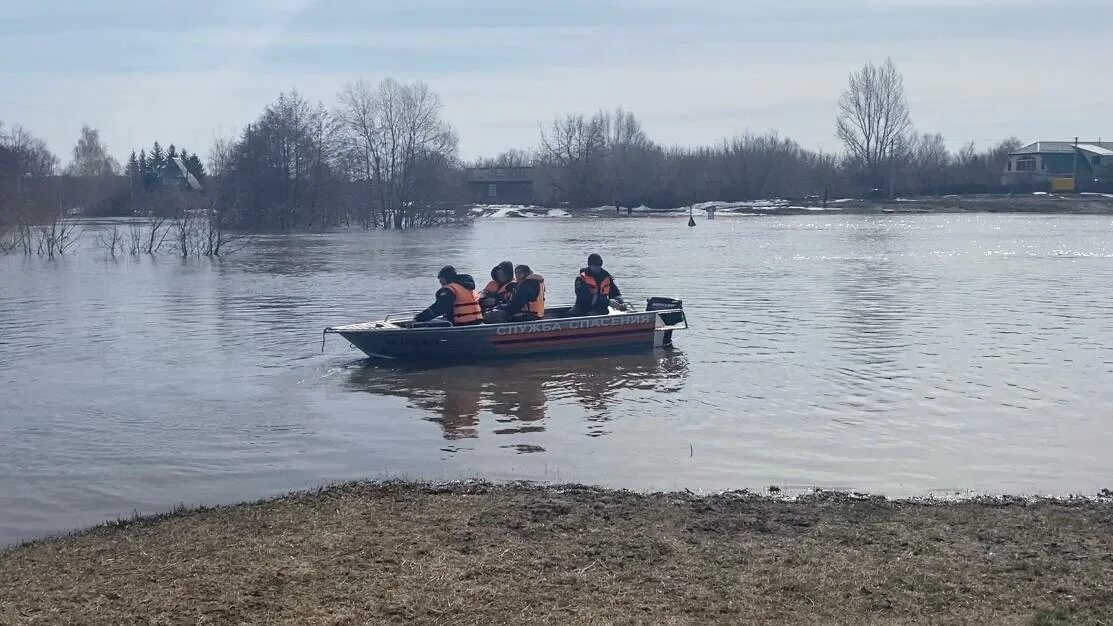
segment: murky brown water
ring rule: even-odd
[[[56,261],[12,256],[0,260],[0,544],[85,525],[132,511],[248,499],[343,479],[388,476],[576,481],[646,489],[704,489],[823,486],[904,495],[957,490],[1022,493],[1087,493],[1113,485],[1113,324],[1113,219],[1093,216],[821,216],[719,219],[688,230],[685,218],[492,220],[467,228],[408,233],[351,233],[267,238],[225,260],[109,259],[93,249]],[[448,261],[484,280],[491,265],[503,259],[528,263],[547,277],[554,303],[589,251],[599,250],[630,300],[661,294],[684,299],[692,327],[670,352],[425,369],[370,366],[336,337],[320,352],[320,328],[424,306],[435,286],[435,270]]]

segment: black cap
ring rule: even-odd
[[[446,265],[440,269],[437,275],[437,279],[442,279],[449,280],[456,277],[457,273],[456,269],[450,265]]]
[[[603,262],[602,258],[598,253],[593,253],[588,256],[588,260],[587,262],[589,266],[594,265],[602,266]]]

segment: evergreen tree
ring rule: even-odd
[[[157,165],[155,148],[161,155],[161,149],[156,141],[150,157],[142,149],[140,153],[140,163],[142,175],[143,188],[148,191],[158,184],[161,171],[161,167]]]
[[[179,156],[176,149],[174,144],[170,144],[167,151],[166,158],[168,163],[174,158]]]
[[[140,180],[141,174],[139,162],[135,151],[134,150],[130,153],[125,170],[125,175],[128,177],[131,184],[135,184]]]
[[[167,161],[163,150],[159,143],[155,141],[152,147],[152,151],[149,156],[148,162],[150,171],[155,177],[159,177]]]
[[[187,158],[183,158],[183,162],[185,165],[188,172],[192,174],[200,182],[204,182],[206,175],[203,163],[196,154],[191,154]]]

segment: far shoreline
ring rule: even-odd
[[[1005,214],[1072,215],[1113,215],[1113,194],[1090,193],[1076,194],[1053,194],[1038,192],[1029,194],[996,194],[932,196],[884,199],[835,198],[824,202],[819,198],[697,202],[687,205],[668,208],[615,206],[583,207],[528,205],[471,205],[468,211],[469,217],[480,219],[496,217],[505,218],[553,217],[574,218],[687,217],[691,211],[700,221],[710,218],[709,207],[716,217],[744,217],[809,215],[962,214],[1000,213]]]
[[[495,621],[814,622],[818,623],[954,621],[1053,624],[1097,621],[1113,613],[1113,494],[1106,490],[1090,498],[979,497],[960,500],[904,499],[818,491],[792,498],[738,491],[715,494],[643,493],[579,485],[496,484],[480,481],[441,483],[392,481],[346,483],[248,503],[168,512],[109,523],[68,535],[32,541],[0,552],[0,622],[261,621],[285,623],[396,621],[481,623]]]

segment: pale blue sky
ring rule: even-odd
[[[215,138],[235,134],[282,91],[292,89],[330,106],[346,81],[421,78],[443,97],[446,118],[459,130],[461,155],[468,158],[536,144],[539,124],[561,113],[622,106],[638,114],[651,137],[665,144],[699,145],[747,131],[777,130],[811,148],[840,149],[834,134],[835,106],[850,70],[890,55],[904,73],[917,129],[944,133],[952,147],[971,140],[984,145],[1014,134],[1025,140],[1113,136],[1113,83],[1104,64],[1113,34],[1113,0],[768,0],[764,1],[564,0],[557,2],[470,1],[242,0],[175,2],[124,0],[0,0],[0,122],[26,125],[66,161],[83,122],[99,128],[111,151],[119,157],[156,139],[206,154]]]

